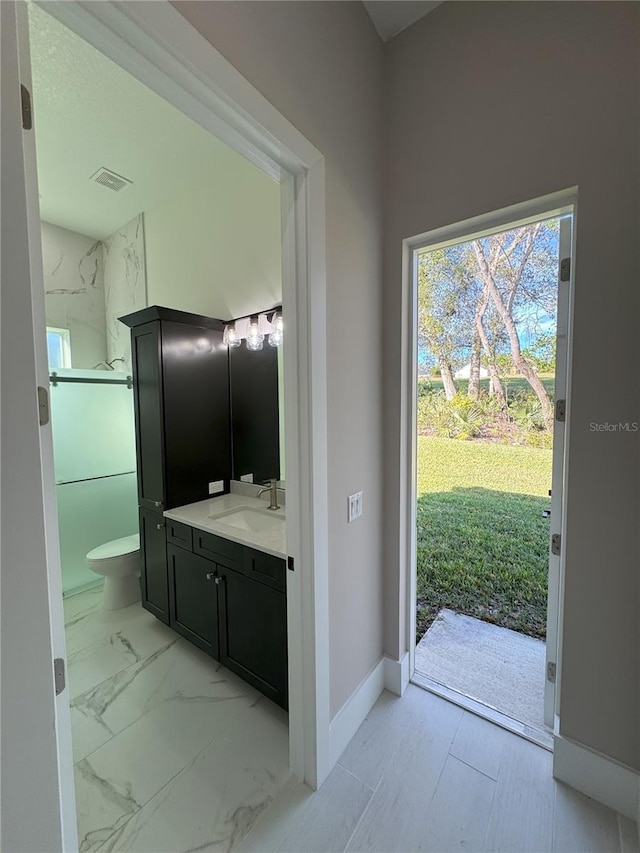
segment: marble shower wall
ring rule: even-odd
[[[104,279],[107,361],[111,362],[122,358],[113,366],[118,370],[131,370],[130,329],[118,321],[119,317],[146,307],[147,301],[144,226],[143,214],[140,214],[103,241]]]
[[[105,302],[103,252],[101,241],[48,223],[41,222],[46,321],[48,326],[68,329],[70,333],[72,366],[79,368],[91,368],[105,360],[107,354],[105,320]]]

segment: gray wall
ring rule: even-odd
[[[383,641],[382,616],[382,506],[381,267],[381,120],[382,46],[362,4],[345,2],[178,2],[176,7],[241,73],[319,149],[326,158],[327,250],[328,393],[330,630],[331,714],[335,713],[381,657]],[[364,516],[354,524],[346,525],[347,494],[364,489]]]
[[[638,296],[638,107],[639,5],[635,3],[445,3],[387,45],[386,114],[387,124],[385,322],[385,412],[387,508],[385,650],[396,657],[406,636],[403,607],[394,607],[404,582],[398,567],[398,525],[401,239],[571,186],[579,185],[573,388],[571,404],[565,623],[562,668],[562,734],[637,768],[638,752],[638,500],[639,460],[637,435],[590,432],[591,421],[639,421]]]

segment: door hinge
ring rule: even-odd
[[[551,535],[551,550],[552,554],[559,556],[561,553],[561,534],[557,533]]]
[[[568,257],[561,260],[560,267],[560,279],[562,282],[566,282],[570,280],[571,268],[571,259],[572,258]]]
[[[557,399],[555,405],[555,420],[561,422],[565,422],[566,418],[566,400],[562,399]]]
[[[294,571],[294,559],[292,556],[288,556],[287,559],[287,564],[288,568],[290,571]]]
[[[53,660],[54,672],[55,693],[58,695],[64,690],[66,686],[65,663],[63,658],[57,658]]]
[[[547,664],[547,680],[552,683],[556,683],[556,662],[549,661]]]
[[[22,125],[24,130],[32,130],[33,124],[31,94],[29,90],[22,84],[20,85],[21,92]]]
[[[44,426],[49,423],[50,417],[49,395],[47,389],[41,386],[38,386],[37,391],[38,402],[39,422],[40,426]]]

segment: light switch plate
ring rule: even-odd
[[[216,494],[224,491],[224,481],[216,481],[208,483],[208,490],[210,495]]]
[[[348,496],[348,524],[362,516],[363,506],[363,492],[360,491]]]

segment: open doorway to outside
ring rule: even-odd
[[[415,680],[550,747],[554,717],[564,449],[569,281],[571,234],[571,211],[562,210],[481,232],[476,229],[447,242],[423,246],[415,251],[413,272],[416,301],[417,364],[416,369],[416,593]]]

